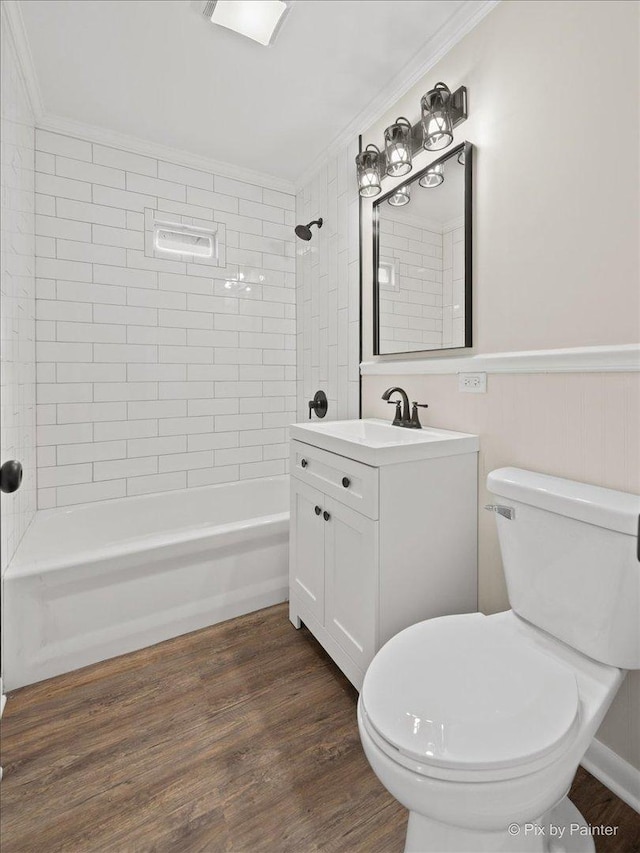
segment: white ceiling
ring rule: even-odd
[[[204,0],[22,0],[21,8],[46,113],[66,118],[293,181],[321,155],[341,131],[408,65],[410,60],[452,17],[477,4],[456,0],[296,0],[273,46],[266,48],[210,23],[199,13]]]

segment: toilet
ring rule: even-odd
[[[582,816],[566,796],[577,768],[629,669],[640,669],[640,555],[638,539],[640,497],[515,468],[502,468],[488,475],[488,489],[499,500],[494,509],[511,610],[489,616],[477,613],[441,617],[416,624],[395,635],[376,655],[366,673],[358,704],[358,729],[367,759],[382,784],[409,812],[405,851],[409,853],[468,853],[536,851],[594,851],[593,838]]]

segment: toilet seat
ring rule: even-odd
[[[538,649],[494,619],[478,613],[436,618],[414,625],[392,638],[377,654],[366,673],[360,698],[364,718],[378,744],[391,758],[426,774],[490,774],[492,778],[518,776],[520,767],[550,763],[572,740],[579,721],[579,696],[575,675],[568,666]]]

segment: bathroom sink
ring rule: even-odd
[[[324,422],[300,423],[290,426],[290,438],[373,466],[379,466],[475,451],[479,450],[479,438],[474,435],[426,427],[416,430],[399,427],[380,419],[362,419]]]

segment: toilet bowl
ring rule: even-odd
[[[410,812],[405,850],[413,853],[433,851],[514,851],[589,851],[595,848],[583,818],[566,796],[576,770],[624,678],[626,668],[637,668],[639,639],[637,626],[640,568],[635,551],[640,498],[513,469],[503,469],[490,475],[490,489],[500,496],[511,495],[507,513],[497,518],[510,598],[517,598],[519,608],[488,617],[478,613],[443,617],[416,624],[396,635],[378,652],[366,673],[358,704],[358,725],[365,754],[381,783]],[[579,568],[583,582],[569,594]],[[594,582],[593,573],[607,576],[606,584]],[[529,589],[520,576],[528,572]],[[616,597],[605,591],[615,585]],[[602,607],[611,611],[603,618]]]

